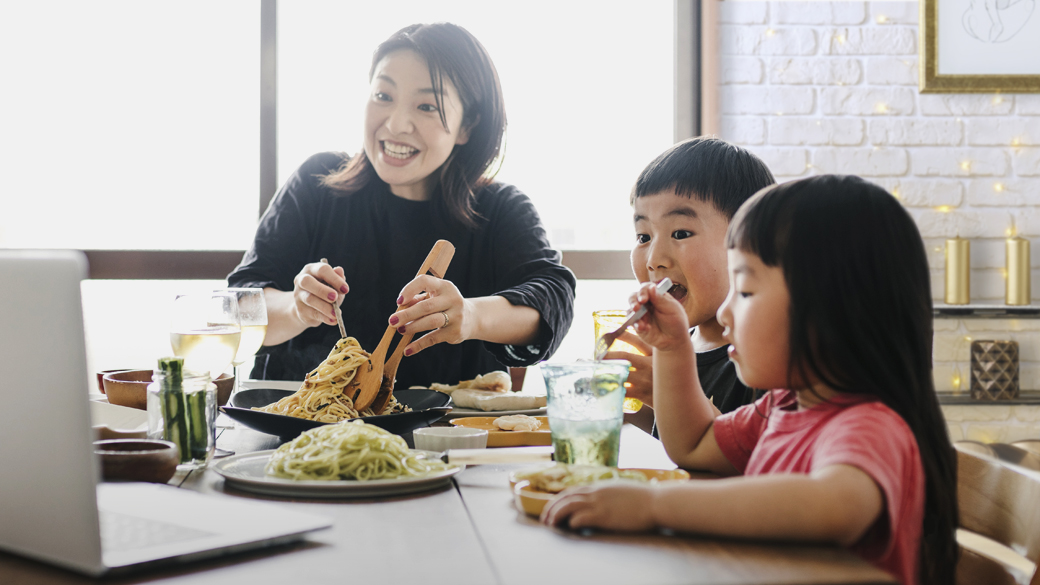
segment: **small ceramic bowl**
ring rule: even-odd
[[[106,481],[134,481],[158,483],[166,483],[174,476],[180,458],[179,449],[173,442],[159,440],[136,439],[114,439],[94,441],[94,451],[101,461],[102,479]]]
[[[143,410],[147,410],[147,387],[152,381],[153,370],[127,370],[104,374],[103,379],[106,394],[110,403]],[[225,406],[235,385],[235,378],[232,374],[223,373],[213,381],[216,387],[216,396],[217,406]]]
[[[143,410],[147,410],[146,393],[147,386],[152,382],[152,370],[128,370],[119,372],[108,373],[103,376],[103,382],[108,400],[112,404]]]
[[[108,374],[113,373],[126,371],[131,368],[121,368],[119,369],[113,369],[101,371],[96,373],[97,383],[99,391],[103,394],[105,394],[105,390],[103,381],[103,377]]]
[[[413,438],[416,449],[441,452],[451,449],[481,449],[487,446],[488,433],[486,430],[461,427],[426,427],[413,430]]]

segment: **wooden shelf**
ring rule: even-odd
[[[937,392],[940,404],[952,406],[1004,406],[1027,405],[1040,405],[1040,391],[1034,390],[1021,390],[1018,398],[1007,400],[980,400],[972,399],[970,393],[963,391],[955,393],[949,392]]]
[[[933,306],[933,316],[939,318],[964,318],[977,319],[981,318],[1016,319],[1040,319],[1040,305],[1023,305],[1019,306],[1005,305],[984,305],[980,304],[958,305],[937,304]]]

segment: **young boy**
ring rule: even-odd
[[[674,284],[670,292],[683,305],[691,326],[691,334],[697,354],[698,375],[705,393],[717,409],[724,414],[752,401],[753,394],[738,378],[722,336],[723,328],[716,319],[716,313],[728,294],[727,255],[724,239],[730,220],[741,204],[759,190],[776,182],[763,160],[743,148],[712,137],[699,137],[680,142],[661,154],[642,171],[632,191],[630,202],[633,206],[636,241],[631,254],[632,268],[639,282],[658,281],[668,276]],[[629,332],[621,338],[647,354],[643,356],[622,352],[608,352],[605,359],[625,359],[633,363],[626,394],[653,407],[651,349]],[[641,417],[637,415],[631,421],[645,427],[646,413]]]

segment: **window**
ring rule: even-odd
[[[243,249],[251,241],[258,211],[259,152],[259,3],[247,0],[139,2],[131,0],[0,3],[0,75],[5,87],[0,116],[0,157],[5,171],[0,219],[0,247],[108,249]]]
[[[278,4],[278,178],[279,186],[310,154],[330,150],[356,152],[362,144],[362,120],[372,53],[377,45],[398,29],[416,22],[451,21],[468,29],[485,45],[496,65],[503,87],[509,120],[505,160],[497,179],[516,185],[533,199],[557,249],[630,249],[633,235],[628,193],[642,167],[673,143],[673,5],[669,2],[507,2],[465,1],[443,2],[346,3],[328,0],[311,2],[282,2]]]

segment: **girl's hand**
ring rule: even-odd
[[[421,275],[414,279],[404,287],[398,300],[399,305],[408,307],[397,312],[389,318],[389,324],[397,326],[398,333],[433,331],[410,343],[403,352],[407,356],[411,356],[433,345],[444,342],[456,344],[471,338],[476,318],[476,313],[472,302],[464,298],[453,282],[428,275]]]
[[[641,339],[658,350],[665,351],[687,347],[690,341],[688,320],[683,306],[668,293],[657,294],[655,283],[649,282],[642,284],[639,290],[630,297],[631,310],[636,310],[643,305],[649,305],[649,310],[645,316],[635,323],[635,329]]]
[[[631,369],[625,385],[626,389],[626,397],[635,398],[652,407],[653,403],[653,375],[652,362],[653,348],[628,331],[624,331],[617,339],[635,346],[643,355],[619,351],[609,351],[605,354],[604,359],[621,359],[629,361],[631,365]]]
[[[342,267],[335,267],[318,262],[306,265],[294,279],[293,300],[293,311],[297,319],[307,327],[314,327],[322,324],[337,325],[334,306],[342,303],[343,297],[349,290]]]
[[[548,525],[573,529],[598,528],[607,530],[632,532],[653,530],[656,526],[652,513],[653,489],[641,484],[629,481],[620,480],[594,486],[588,486],[567,489],[547,504],[540,517],[541,522]]]

